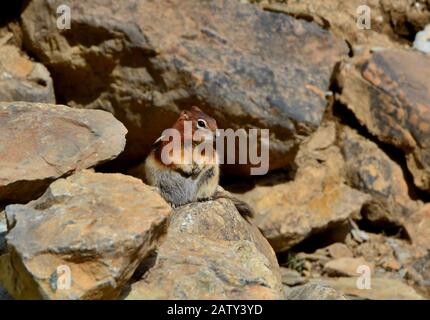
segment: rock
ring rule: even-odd
[[[357,278],[341,277],[340,278],[324,279],[324,283],[349,296],[357,297],[362,299],[379,300],[421,300],[425,299],[411,287],[402,282],[400,279],[380,278],[371,277],[371,289],[361,289],[357,288]]]
[[[286,299],[289,300],[347,300],[343,294],[332,288],[326,285],[318,283],[310,283],[305,285],[293,288],[286,293]]]
[[[157,255],[155,263],[143,276],[141,280],[132,284],[129,292],[125,295],[126,299],[258,299],[283,299],[283,292],[278,263],[272,249],[256,227],[243,219],[229,200],[224,199],[187,205],[179,208],[173,215],[165,237],[157,250]]]
[[[405,225],[406,230],[414,245],[418,246],[426,250],[430,250],[430,202],[409,217]]]
[[[300,275],[300,273],[295,270],[287,268],[281,267],[281,272],[282,282],[284,285],[291,286],[301,285],[305,283],[306,283],[306,279]]]
[[[62,0],[49,1],[34,0],[27,5],[21,17],[25,42],[30,51],[51,70],[61,100],[72,106],[103,109],[112,112],[129,130],[125,159],[141,160],[160,133],[174,122],[180,110],[194,104],[201,106],[204,111],[215,117],[222,128],[271,128],[271,148],[270,165],[272,169],[283,167],[293,159],[300,141],[319,126],[326,107],[325,93],[328,89],[333,68],[337,61],[348,53],[346,44],[315,24],[293,18],[286,15],[263,11],[256,6],[233,0],[200,1],[164,0],[160,1],[132,0],[125,4],[110,0],[99,0],[86,3],[76,0],[68,1],[72,14],[71,30],[57,31],[55,10]]]
[[[394,31],[398,35],[412,39],[414,37],[415,33],[423,29],[430,20],[430,7],[427,0],[420,1],[400,0],[396,1],[388,0],[380,0],[383,9],[386,13]]]
[[[339,100],[351,110],[359,121],[375,136],[381,141],[403,150],[406,155],[408,167],[413,176],[415,185],[423,190],[430,191],[430,141],[428,137],[430,133],[430,81],[430,56],[414,51],[387,50],[375,52],[369,56],[357,57],[352,64],[344,63],[338,76],[338,81],[342,91]]]
[[[430,24],[429,24],[421,31],[416,34],[415,39],[413,44],[413,48],[422,52],[426,53],[430,53]]]
[[[367,219],[375,223],[385,224],[389,223],[393,224],[401,225],[406,217],[420,207],[419,203],[411,200],[409,196],[409,189],[400,166],[389,158],[377,145],[361,136],[354,130],[347,127],[343,127],[339,139],[339,143],[346,162],[347,172],[349,184],[355,188],[371,195],[372,199],[365,207],[362,212]]]
[[[339,38],[345,39],[351,46],[354,53],[356,53],[364,47],[372,47],[399,48],[403,46],[407,46],[406,41],[402,41],[396,37],[391,27],[389,16],[384,11],[380,4],[380,0],[369,0],[364,3],[360,0],[336,1],[338,0],[323,0],[319,1],[311,0],[287,1],[271,1],[262,5],[266,10],[285,13],[295,17],[312,21],[327,29]],[[358,17],[362,12],[358,12],[358,8],[364,4],[370,8],[370,29],[362,30],[357,25]]]
[[[359,274],[361,273],[357,271],[359,267],[364,265],[367,266],[373,271],[374,265],[368,262],[364,259],[362,257],[358,258],[342,257],[344,258],[339,258],[332,260],[328,262],[324,265],[324,270],[327,274],[331,276],[335,275],[346,276],[350,276],[352,277],[361,275]]]
[[[363,205],[371,198],[367,195],[351,188],[345,184],[345,165],[339,149],[334,143],[336,135],[334,123],[323,126],[314,134],[302,144],[295,161],[298,167],[294,180],[270,185],[262,185],[258,184],[253,189],[242,194],[235,194],[240,198],[248,202],[256,211],[255,222],[277,252],[285,251],[314,233],[321,231],[331,225],[345,221],[349,217],[360,212]]]
[[[171,208],[156,191],[135,178],[119,174],[103,174],[84,170],[65,179],[59,179],[52,183],[43,196],[25,205],[8,205],[5,210],[10,229],[6,238],[8,246],[8,258],[0,260],[0,270],[10,270],[6,272],[0,272],[0,281],[15,299],[113,299],[118,296],[123,286],[131,277],[138,266],[154,248],[155,241],[162,235],[171,212]],[[70,288],[67,287],[67,277],[70,273],[71,279]]]
[[[352,252],[345,244],[337,242],[332,244],[327,247],[326,248],[330,256],[335,259],[342,258],[351,258],[353,257],[353,253]]]
[[[0,103],[0,203],[22,203],[37,198],[53,180],[77,170],[91,167],[116,157],[124,149],[126,128],[110,114],[99,110],[79,110],[60,105],[18,102],[8,103]]]
[[[39,63],[33,61],[23,53],[15,45],[3,44],[2,42],[6,41],[8,36],[12,37],[13,33],[9,33],[0,40],[0,101],[25,101],[34,102],[55,103],[55,99],[53,83],[49,72],[46,67]]]

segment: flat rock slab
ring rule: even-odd
[[[415,185],[423,190],[430,192],[430,65],[430,56],[416,51],[386,50],[375,52],[369,56],[358,57],[351,63],[344,63],[338,76],[338,80],[343,92],[339,97],[340,101],[347,106],[367,129],[381,141],[392,145],[404,151],[406,155],[408,167],[413,176]]]
[[[146,185],[139,179],[119,174],[102,174],[86,170],[64,179],[60,179],[51,184],[43,196],[25,205],[10,205],[6,207],[6,215],[10,229],[6,238],[9,253],[0,257],[0,281],[15,299],[113,299],[118,296],[123,285],[129,280],[140,263],[154,247],[155,242],[165,229],[171,208],[154,189]]]
[[[57,15],[52,14],[63,1],[34,0],[29,3],[22,15],[26,44],[45,65],[49,66],[63,99],[75,107],[100,108],[113,112],[130,130],[125,155],[128,159],[141,159],[161,132],[175,121],[180,109],[188,108],[193,104],[201,106],[204,111],[215,117],[222,128],[271,128],[271,158],[270,165],[272,169],[281,167],[292,160],[300,140],[318,127],[326,107],[325,92],[329,89],[330,79],[335,63],[348,54],[347,45],[316,24],[294,19],[287,15],[264,11],[254,5],[241,3],[235,0],[202,1],[198,0],[185,1],[181,0],[167,1],[134,0],[122,3],[111,0],[99,0],[86,3],[76,0],[67,1],[72,13],[71,29],[61,32],[56,28]]]
[[[276,257],[271,247],[255,226],[250,224],[242,218],[230,201],[226,200],[219,200],[185,206],[176,211],[173,216],[165,238],[157,250],[157,257],[154,265],[143,276],[141,280],[133,284],[126,298],[131,299],[283,299],[281,278]]]
[[[371,289],[359,289],[357,286],[357,278],[339,277],[341,278],[325,279],[321,282],[325,283],[345,295],[363,299],[376,300],[423,300],[424,298],[411,287],[406,284],[399,279],[379,278],[371,277]]]
[[[374,268],[374,264],[366,261],[363,257],[358,258],[346,257],[341,258],[337,258],[332,260],[328,262],[324,265],[324,270],[328,275],[347,276],[355,277],[361,274],[360,268],[363,266],[368,267],[371,272]]]
[[[48,185],[55,179],[78,170],[91,167],[112,159],[119,155],[124,150],[125,142],[126,128],[109,113],[101,110],[84,110],[74,109],[61,105],[19,102],[0,102],[0,203],[22,203],[36,198],[41,195]]]
[[[55,103],[54,85],[49,72],[43,64],[33,61],[16,47],[12,45],[0,45],[0,101],[27,101],[32,102]]]

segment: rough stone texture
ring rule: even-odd
[[[328,262],[324,265],[324,271],[329,275],[349,276],[353,277],[361,274],[357,272],[358,267],[365,265],[369,267],[372,271],[374,269],[374,265],[368,262],[364,259],[362,257],[358,258],[342,257],[344,258],[339,258],[332,260]]]
[[[286,13],[295,17],[312,21],[327,29],[339,38],[345,39],[351,46],[355,54],[360,51],[365,47],[374,47],[397,48],[401,47],[403,42],[406,47],[406,41],[401,41],[394,34],[390,22],[389,14],[383,10],[379,0],[367,0],[365,3],[361,0],[350,0],[346,1],[330,0],[321,0],[317,1],[313,0],[287,1],[277,1],[263,2],[262,6],[267,10]],[[367,5],[371,11],[370,18],[371,28],[367,30],[362,30],[357,27],[357,9],[363,4]]]
[[[401,36],[411,38],[419,31],[423,29],[430,21],[430,2],[427,0],[416,0],[412,1],[408,0],[399,0],[395,1],[389,0],[380,0],[383,10],[388,14],[389,20],[395,33]]]
[[[295,288],[286,290],[286,299],[289,300],[347,300],[343,294],[334,289],[329,286],[323,284],[317,283],[309,283]]]
[[[430,251],[430,202],[416,212],[410,216],[405,225],[406,230],[414,245],[416,245]]]
[[[354,130],[344,126],[341,131],[339,139],[339,143],[346,162],[348,180],[350,185],[372,196],[372,201],[366,205],[363,213],[370,221],[383,224],[389,222],[391,223],[402,224],[407,216],[415,211],[420,207],[421,203],[412,201],[409,196],[408,186],[405,180],[403,172],[400,166],[389,158],[377,145],[361,136]]]
[[[7,44],[9,40],[14,34],[8,33],[2,36],[0,32],[0,101],[25,101],[34,102],[55,103],[55,99],[53,83],[49,71],[40,63],[34,62],[17,48],[16,46]]]
[[[52,180],[80,169],[91,167],[116,157],[124,149],[126,128],[110,114],[100,110],[81,110],[59,105],[17,102],[6,103],[0,103],[0,203],[21,203],[34,199],[42,193]]]
[[[158,249],[155,265],[145,273],[141,280],[133,284],[126,298],[131,299],[283,299],[282,283],[278,264],[273,250],[257,228],[243,219],[229,200],[218,200],[184,206],[174,213],[166,236]]]
[[[430,191],[430,121],[430,61],[430,56],[416,51],[387,50],[372,53],[370,57],[365,56],[359,57],[352,64],[348,63],[344,64],[338,76],[339,84],[343,90],[340,99],[355,115],[361,124],[365,125],[370,132],[382,141],[401,149],[406,153],[408,168],[412,172],[416,186],[424,190]]]
[[[7,236],[8,254],[0,259],[0,281],[15,299],[112,299],[118,296],[123,285],[129,280],[140,263],[153,249],[155,241],[163,232],[172,209],[155,190],[143,184],[141,180],[120,174],[103,174],[84,170],[65,179],[55,180],[42,197],[25,205],[8,205],[5,210],[10,229]],[[71,271],[71,289],[62,289],[59,285],[64,279],[57,268],[66,265]]]
[[[326,279],[323,282],[334,288],[336,290],[343,293],[348,296],[358,297],[362,299],[379,300],[422,300],[425,299],[411,287],[402,282],[400,279],[380,278],[371,277],[371,289],[361,289],[357,288],[357,278],[341,277],[340,278]]]
[[[351,258],[353,257],[353,253],[352,252],[346,245],[342,243],[337,242],[335,243],[334,243],[325,248],[330,256],[335,259],[340,258]]]
[[[180,109],[196,104],[216,119],[221,127],[271,128],[271,169],[282,167],[293,159],[298,143],[319,125],[326,106],[325,92],[328,88],[335,62],[347,54],[347,45],[317,25],[282,14],[263,11],[256,6],[233,0],[197,1],[169,1],[131,0],[125,4],[110,0],[84,2],[76,0],[33,0],[21,14],[26,46],[49,68],[55,81],[59,100],[73,106],[109,110],[127,126],[129,133],[125,155],[127,159],[141,160],[160,133],[175,121]],[[72,29],[60,32],[56,27],[55,8],[65,2],[72,10]]]
[[[248,202],[257,211],[255,220],[258,226],[277,252],[286,250],[306,238],[314,232],[321,231],[328,226],[335,223],[344,221],[353,214],[359,213],[363,205],[371,198],[367,195],[351,188],[345,184],[345,166],[342,156],[338,147],[334,145],[336,136],[334,124],[330,123],[323,126],[306,141],[302,145],[295,161],[298,167],[294,180],[271,185],[258,185],[251,190],[237,196]]]

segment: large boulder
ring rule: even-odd
[[[143,184],[141,180],[120,174],[102,174],[86,170],[64,179],[60,179],[51,184],[43,196],[25,205],[8,205],[6,209],[9,230],[6,238],[8,253],[0,257],[0,281],[15,299],[112,299],[118,296],[122,287],[132,276],[137,267],[153,249],[156,241],[164,231],[172,209],[154,189]]]
[[[141,280],[132,284],[125,298],[130,299],[283,299],[282,283],[278,263],[273,250],[256,227],[242,218],[231,202],[226,199],[188,205],[178,209],[173,215],[165,237],[157,250],[155,263],[143,276]]]
[[[20,203],[28,201],[40,196],[49,184],[55,179],[78,170],[91,167],[114,158],[124,150],[126,128],[110,114],[100,110],[85,110],[73,109],[65,106],[36,103],[12,102],[10,103],[0,103],[0,203]]]
[[[338,143],[341,147],[346,163],[348,181],[351,186],[372,196],[372,200],[366,205],[362,213],[370,221],[381,226],[391,224],[402,225],[407,217],[414,212],[421,206],[420,202],[411,200],[408,186],[406,182],[402,168],[395,162],[383,151],[379,148],[377,144],[363,137],[356,131],[347,127],[342,127],[339,134]]]
[[[100,108],[111,112],[126,125],[129,131],[125,157],[130,160],[141,160],[160,133],[174,122],[180,110],[194,103],[214,117],[222,128],[271,128],[271,169],[282,167],[293,159],[299,142],[318,127],[326,107],[325,92],[329,89],[330,79],[335,63],[348,52],[347,45],[317,25],[282,14],[264,11],[253,5],[234,0],[201,1],[197,0],[184,1],[180,0],[169,1],[131,0],[127,4],[109,0],[98,0],[85,3],[77,0],[32,0],[21,15],[26,47],[49,68],[55,81],[59,100],[72,106],[88,108]],[[61,30],[57,28],[56,8],[64,3],[71,8],[71,29]]]
[[[359,121],[364,126],[381,141],[403,150],[407,159],[407,165],[413,176],[415,185],[424,190],[430,192],[430,83],[430,56],[416,51],[386,50],[358,57],[352,62],[344,63],[338,75],[338,81],[342,91],[338,99],[351,110]]]
[[[238,193],[237,196],[246,201],[255,209],[256,213],[255,221],[276,251],[285,251],[314,233],[319,232],[334,224],[343,222],[361,211],[362,206],[371,199],[368,195],[350,187],[346,183],[345,163],[339,148],[335,145],[336,137],[336,130],[333,122],[322,126],[302,144],[295,162],[298,168],[293,181],[258,181],[253,189],[242,194]]]

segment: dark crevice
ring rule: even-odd
[[[378,234],[383,234],[388,237],[393,237],[401,239],[409,240],[409,237],[406,231],[402,226],[393,224],[386,223],[382,224],[375,223],[366,219],[362,219],[357,221],[356,221],[359,228],[364,231],[371,233]]]

